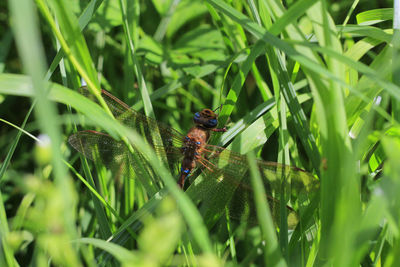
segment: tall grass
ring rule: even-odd
[[[330,265],[336,266],[375,265],[395,266],[399,264],[400,168],[399,100],[398,29],[393,29],[393,21],[398,21],[389,1],[347,2],[303,0],[297,1],[217,1],[172,1],[106,0],[101,1],[11,0],[0,5],[0,21],[8,26],[0,29],[0,101],[1,137],[0,200],[1,266],[52,265],[72,266],[123,265],[139,266],[178,265],[240,265],[297,266]],[[250,192],[255,216],[235,218],[227,215],[237,193],[221,191],[221,181],[211,179],[199,171],[192,174],[186,192],[175,186],[180,162],[175,162],[176,172],[146,142],[146,137],[116,121],[100,94],[100,88],[106,89],[135,109],[184,133],[192,126],[192,112],[205,108],[219,108],[219,127],[227,126],[227,133],[213,135],[210,144],[223,146],[248,157],[243,157],[250,170],[249,177],[237,177],[249,181]],[[67,144],[68,136],[81,129],[96,129],[107,133],[127,147],[133,164],[118,176],[99,161],[88,161]],[[269,189],[258,170],[254,157],[298,167],[311,173],[319,183],[307,196],[285,185],[272,202],[264,196]],[[98,104],[76,92],[83,78]],[[285,217],[294,215],[286,204],[296,211],[299,222],[293,230]],[[48,136],[36,141],[24,133]],[[269,208],[278,202],[280,209]]]

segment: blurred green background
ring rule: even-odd
[[[393,1],[327,1],[305,0],[294,1],[150,0],[69,1],[63,0],[11,0],[0,2],[0,231],[1,240],[0,266],[188,266],[276,266],[321,266],[399,266],[400,182],[400,128],[400,97],[399,32],[393,28],[400,20],[394,16]],[[97,92],[104,88],[139,112],[164,123],[184,134],[192,127],[193,113],[204,108],[219,109],[219,126],[228,128],[227,133],[214,135],[209,142],[248,156],[238,157],[251,171],[244,177],[234,177],[246,180],[251,197],[252,217],[230,218],[228,209],[244,200],[235,193],[220,191],[219,181],[210,179],[200,171],[193,173],[184,192],[175,185],[179,171],[171,169],[157,158],[144,136],[122,126],[112,118]],[[77,130],[90,129],[106,132],[123,144],[134,147],[142,155],[133,161],[149,171],[139,179],[113,173],[100,161],[87,161],[68,144],[68,137]],[[270,181],[259,177],[255,158],[297,167],[307,171],[316,181],[312,192],[303,193],[306,187],[289,181],[278,181],[282,186],[272,202],[261,189],[271,190]],[[100,106],[76,93],[83,78]],[[293,229],[285,218],[295,213],[299,221]],[[277,209],[266,207],[279,203]]]

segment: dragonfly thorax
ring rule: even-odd
[[[192,128],[184,139],[182,150],[184,157],[187,158],[194,160],[201,155],[202,151],[203,148],[207,141],[209,137],[209,131],[204,129],[200,126],[197,126]]]

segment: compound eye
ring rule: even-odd
[[[194,115],[193,119],[195,123],[199,123],[201,118],[200,114],[198,113],[200,112],[196,112]]]
[[[217,119],[212,119],[208,120],[205,126],[208,128],[212,128],[216,127],[218,122]]]

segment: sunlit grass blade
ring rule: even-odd
[[[123,247],[117,245],[100,239],[90,238],[82,238],[80,239],[74,240],[74,243],[89,244],[93,245],[100,248],[105,251],[106,251],[112,255],[117,259],[123,264],[129,265],[132,264],[141,264],[140,258],[134,254],[134,253]]]
[[[131,58],[133,63],[131,67],[135,70],[136,77],[139,87],[141,94],[142,99],[145,112],[147,116],[154,118],[154,113],[152,105],[150,100],[148,91],[144,77],[142,72],[141,67],[136,57],[136,43],[137,42],[133,41],[138,39],[131,35],[136,32],[136,26],[139,19],[137,16],[136,12],[132,12],[133,10],[128,14],[127,7],[134,7],[135,5],[134,1],[129,0],[127,4],[124,2],[127,0],[119,0],[120,5],[120,9],[122,16],[123,20],[123,24],[125,35],[126,40],[129,45],[129,49]]]
[[[57,187],[61,192],[65,202],[62,207],[64,216],[61,227],[65,228],[67,239],[75,237],[77,230],[73,227],[74,223],[74,205],[73,196],[66,169],[62,163],[62,156],[60,148],[61,141],[59,128],[54,115],[57,113],[54,104],[47,100],[47,88],[43,80],[45,69],[45,63],[44,50],[40,41],[37,18],[31,1],[22,1],[10,1],[10,7],[11,13],[16,22],[13,29],[16,37],[16,41],[19,51],[22,56],[26,72],[30,75],[34,98],[38,102],[35,107],[35,111],[41,130],[49,136],[51,141],[52,163],[54,169],[53,173],[54,180]],[[70,251],[68,263],[77,263],[77,255],[73,251],[70,246],[66,245],[58,249],[66,249]]]
[[[274,224],[272,218],[267,202],[266,193],[262,184],[261,177],[258,171],[254,155],[251,151],[248,155],[248,159],[251,179],[255,197],[255,201],[257,213],[258,220],[260,224],[261,232],[263,237],[263,241],[267,244],[264,247],[264,256],[265,264],[276,266],[286,266],[286,263],[282,257],[278,242],[274,228]]]
[[[101,0],[91,0],[79,18],[79,19],[78,23],[81,30],[82,30],[86,27],[93,15],[95,11],[96,11],[103,1]],[[63,50],[59,50],[53,60],[47,72],[45,78],[46,76],[45,80],[49,80],[55,70],[63,57],[65,55]]]

